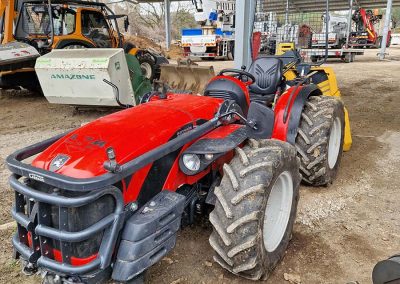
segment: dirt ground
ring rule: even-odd
[[[297,219],[292,240],[283,261],[274,272],[268,283],[290,283],[283,278],[290,278],[297,283],[371,283],[371,272],[376,262],[400,251],[400,188],[398,180],[400,176],[400,94],[398,84],[400,80],[400,47],[389,49],[389,61],[377,62],[375,50],[368,50],[365,56],[357,58],[355,63],[347,64],[332,61],[329,65],[333,67],[336,72],[343,99],[350,113],[353,136],[353,148],[344,154],[340,171],[336,182],[328,188],[314,188],[302,187]],[[43,97],[24,91],[2,91],[0,96],[0,188],[2,203],[0,210],[0,225],[11,221],[10,210],[13,195],[7,184],[8,172],[4,164],[5,157],[17,149],[73,128],[107,113],[99,110],[76,111],[73,107],[49,105]],[[179,234],[177,246],[173,252],[149,270],[146,280],[150,283],[250,283],[229,274],[212,261],[212,251],[207,241],[211,230],[206,224],[183,229]],[[39,278],[27,278],[20,272],[18,262],[11,259],[12,249],[10,242],[12,229],[0,231],[1,248],[0,253],[0,283],[39,283]],[[216,70],[231,66],[231,62],[201,62],[201,64],[213,64]]]
[[[168,58],[169,59],[175,59],[182,58],[183,56],[182,48],[175,44],[171,44],[170,48],[168,51],[166,50],[161,46],[149,38],[141,36],[125,35],[125,40],[133,44],[139,48],[149,48],[154,50],[162,54]]]

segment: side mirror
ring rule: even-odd
[[[126,16],[124,20],[124,26],[125,32],[127,32],[130,24],[129,21],[128,16]]]
[[[256,102],[252,102],[250,105],[247,118],[248,123],[246,127],[247,134],[249,138],[260,139],[267,139],[271,138],[273,130],[274,124],[274,111],[266,106]]]

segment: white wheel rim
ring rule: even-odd
[[[340,117],[336,117],[332,126],[330,135],[329,139],[328,154],[328,164],[330,169],[334,168],[337,162],[340,149],[341,145],[341,139],[342,133],[341,122],[339,118]]]
[[[148,79],[152,78],[151,77],[152,69],[149,63],[145,62],[141,63],[141,68],[144,76]]]
[[[291,175],[287,170],[279,175],[274,184],[269,195],[264,216],[263,231],[263,240],[265,249],[269,252],[275,251],[280,244],[283,238],[287,228],[291,212],[293,195],[293,180]]]

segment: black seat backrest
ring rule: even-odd
[[[278,58],[266,58],[260,57],[255,60],[249,68],[249,72],[254,75],[255,79],[256,79],[255,83],[250,86],[250,92],[253,93],[262,95],[275,94],[279,85],[280,85],[282,81],[283,71],[283,65],[282,61]]]

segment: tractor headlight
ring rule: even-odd
[[[200,170],[201,162],[199,156],[195,154],[184,154],[182,158],[183,165],[189,170],[193,172],[196,172]]]
[[[214,156],[213,154],[205,154],[204,157],[206,160],[211,161],[213,160]]]

